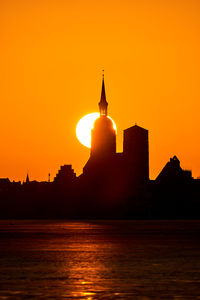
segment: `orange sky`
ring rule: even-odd
[[[86,114],[97,111],[101,87],[101,70],[105,68],[105,80],[109,114],[115,121],[118,127],[117,148],[122,152],[122,130],[136,123],[149,130],[150,152],[150,177],[155,178],[169,158],[176,154],[181,161],[182,168],[191,169],[194,177],[200,176],[200,90],[199,86],[200,54],[200,0],[110,0],[104,1],[82,0],[0,0],[0,95],[1,103],[0,116],[1,136],[0,159],[0,178],[8,177],[13,180],[24,180],[28,168],[31,180],[47,180],[50,171],[52,180],[61,164],[72,164],[76,172],[80,173],[89,156],[90,151],[79,143],[75,134],[75,127],[80,118]]]

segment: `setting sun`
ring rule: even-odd
[[[95,113],[91,113],[86,115],[80,119],[77,125],[76,130],[76,135],[80,143],[89,148],[91,148],[91,131],[93,128],[94,123],[97,118],[99,118],[100,114],[96,112]],[[113,127],[117,132],[117,128],[115,123],[112,119],[112,118],[108,116],[112,121],[113,123]]]

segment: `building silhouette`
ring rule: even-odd
[[[132,186],[138,184],[143,184],[149,180],[149,153],[148,134],[148,130],[136,125],[124,130],[123,153],[116,153],[116,132],[113,127],[113,123],[108,116],[108,103],[106,99],[104,76],[102,82],[102,86],[100,102],[98,102],[100,114],[99,118],[95,122],[91,134],[91,150],[90,157],[83,169],[83,173],[80,177],[85,177],[91,181],[99,180],[101,183],[101,191],[108,183],[112,190],[114,186],[118,186],[116,193],[119,195],[128,193]]]
[[[110,168],[111,163],[116,154],[116,132],[113,126],[112,120],[108,117],[107,112],[108,103],[106,99],[105,87],[104,80],[104,76],[102,82],[102,86],[101,97],[99,103],[98,102],[99,107],[100,117],[95,120],[93,128],[91,132],[91,148],[90,157],[83,169],[83,175],[89,175],[93,176],[96,175],[96,176],[106,172],[108,173]]]
[[[126,171],[135,181],[141,182],[148,181],[149,179],[149,151],[148,134],[148,130],[145,129],[137,125],[136,125],[124,130],[123,149],[123,154]]]
[[[65,185],[68,184],[68,185],[76,179],[76,173],[75,175],[73,168],[72,170],[72,165],[64,165],[62,166],[61,166],[56,175],[54,179],[54,182],[61,185]]]
[[[103,78],[99,106],[100,116],[95,122],[91,134],[91,147],[90,156],[83,169],[83,173],[77,177],[71,165],[62,165],[51,183],[49,174],[48,181],[40,182],[35,180],[31,181],[28,173],[25,182],[12,182],[7,178],[0,178],[0,218],[16,219],[14,218],[31,219],[40,218],[63,219],[67,218],[74,219],[80,218],[89,219],[101,219],[105,218],[112,219],[176,219],[187,218],[200,219],[200,179],[193,179],[191,171],[183,170],[177,157],[173,157],[169,160],[155,180],[149,180],[149,149],[148,130],[136,125],[124,130],[123,135],[123,150],[120,154],[116,152],[116,133],[112,121],[108,116],[108,103],[106,99],[104,76]]]
[[[26,183],[29,183],[30,182],[29,178],[29,174],[27,172]]]
[[[105,157],[114,155],[116,152],[116,132],[114,128],[113,127],[113,123],[109,117],[107,115],[107,111],[108,103],[106,99],[104,79],[103,77],[102,85],[102,89],[100,101],[98,104],[99,106],[100,117],[95,121],[93,130],[91,132],[91,156],[93,156],[97,158]]]
[[[166,182],[181,182],[185,181],[193,179],[192,178],[192,174],[190,170],[184,170],[181,168],[179,159],[175,156],[173,156],[170,160],[164,167],[156,179],[156,182],[161,182],[159,183]]]

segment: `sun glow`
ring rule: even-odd
[[[95,112],[96,113],[91,113],[86,115],[80,119],[76,127],[76,135],[80,143],[89,148],[91,148],[91,131],[93,128],[94,123],[97,118],[99,118],[100,114]],[[108,116],[112,121],[113,123],[113,127],[117,132],[117,128],[115,123],[112,119],[112,118]]]

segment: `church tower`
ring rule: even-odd
[[[113,127],[113,123],[111,119],[107,116],[107,111],[108,103],[106,99],[105,87],[104,80],[104,76],[103,74],[102,84],[102,88],[100,102],[97,104],[99,105],[100,117],[95,121],[94,126],[91,132],[91,156],[94,157],[102,157],[102,158],[110,156],[116,153],[116,132],[114,128]]]
[[[124,130],[123,152],[124,162],[126,169],[127,175],[135,181],[140,182],[147,182],[149,179],[149,149],[148,134],[148,130],[145,129],[137,125],[136,125]]]
[[[115,159],[116,155],[116,132],[113,126],[112,120],[108,117],[107,113],[108,103],[106,99],[105,87],[104,80],[104,75],[102,79],[102,84],[101,97],[99,103],[98,102],[100,115],[96,120],[94,124],[93,128],[91,132],[91,150],[90,157],[83,169],[83,174],[93,175],[93,177],[101,175],[99,174],[104,174],[110,170],[112,163]]]

